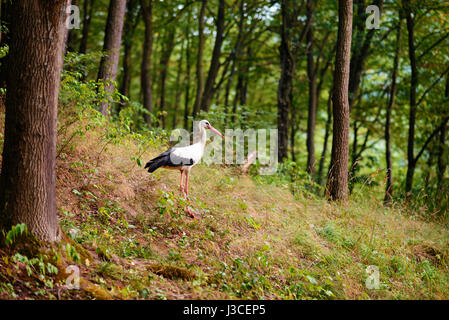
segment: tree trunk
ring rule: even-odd
[[[400,13],[399,22],[396,38],[396,48],[391,79],[390,94],[386,112],[385,136],[386,146],[386,187],[384,199],[384,203],[388,204],[391,200],[393,193],[393,176],[392,167],[391,144],[391,120],[392,110],[394,106],[397,89],[397,79],[399,63],[401,36],[401,15]]]
[[[409,121],[408,144],[408,153],[407,151],[408,165],[406,179],[405,191],[408,197],[412,190],[413,178],[416,165],[414,155],[415,124],[417,107],[416,100],[416,91],[418,83],[418,74],[415,54],[414,33],[414,22],[411,10],[410,0],[403,0],[403,6],[405,10],[408,34],[409,56],[411,68],[410,102]]]
[[[84,0],[83,7],[83,22],[82,37],[80,42],[79,53],[85,54],[87,49],[87,46],[88,36],[93,10],[95,0]]]
[[[25,223],[30,231],[43,241],[58,241],[60,236],[57,218],[55,183],[56,142],[58,97],[62,64],[67,0],[52,1],[40,0],[15,0],[11,6],[10,38],[10,57],[8,65],[5,131],[5,136],[0,184],[0,219],[3,227],[8,228],[17,223]]]
[[[66,44],[67,51],[71,52],[75,52],[76,50],[76,44],[78,40],[78,30],[76,29],[69,29],[71,30],[67,30],[67,46]],[[69,0],[68,3],[69,1],[68,5],[73,5],[78,6],[78,0]]]
[[[316,72],[314,58],[313,27],[312,28],[314,0],[307,0],[307,22],[309,26],[306,37],[307,45],[307,72],[309,92],[308,109],[307,138],[306,144],[308,153],[307,160],[307,171],[312,179],[314,178],[315,166],[315,151],[314,140],[316,116],[317,100]]]
[[[185,89],[184,112],[184,129],[189,131],[189,121],[188,117],[190,113],[189,114],[190,94],[191,69],[191,56],[190,52],[191,46],[190,27],[191,17],[191,11],[189,11],[187,20],[186,29],[186,42],[187,40],[186,49],[186,66]]]
[[[130,94],[131,70],[131,56],[133,40],[135,32],[139,19],[139,15],[138,0],[127,0],[127,7],[126,18],[124,26],[123,35],[124,50],[123,65],[123,74],[122,81],[120,89],[120,93],[128,98]]]
[[[290,46],[290,34],[293,22],[296,20],[292,13],[295,8],[292,8],[290,1],[284,0],[281,3],[281,11],[282,19],[280,35],[281,37],[281,43],[279,49],[280,53],[281,75],[278,85],[277,99],[278,105],[277,117],[278,133],[278,158],[282,163],[288,156],[288,140],[289,114],[291,107],[291,101],[292,81],[295,69],[295,60],[292,54]]]
[[[438,157],[438,167],[437,180],[438,178],[437,185],[438,189],[440,192],[442,191],[443,183],[445,177],[445,173],[447,165],[447,154],[446,139],[448,127],[446,123],[440,130],[439,140]],[[449,100],[449,76],[447,76],[446,81],[445,94],[445,98]]]
[[[332,122],[332,95],[333,89],[332,87],[329,91],[329,95],[327,105],[327,119],[325,127],[325,133],[322,151],[320,159],[318,175],[317,180],[317,182],[320,186],[322,183],[322,177],[327,151],[328,141],[330,134],[330,130]]]
[[[149,114],[145,114],[144,118],[149,127],[151,127],[152,98],[152,81],[150,73],[151,61],[152,50],[153,44],[153,27],[152,16],[153,0],[140,0],[141,4],[145,27],[145,31],[143,49],[143,54],[141,68],[141,89],[143,97],[143,107],[147,110]]]
[[[351,0],[339,0],[338,12],[339,10],[338,34],[334,76],[333,105],[333,135],[331,161],[328,177],[327,190],[327,197],[331,200],[347,200],[348,194],[348,163],[349,141],[349,109],[348,92],[350,65],[352,30],[353,4]]]
[[[180,57],[178,63],[178,67],[175,85],[175,95],[174,104],[173,117],[172,128],[175,129],[178,121],[178,112],[180,108],[179,107],[181,100],[182,91],[181,88],[181,77],[183,70],[183,62],[185,54],[184,42],[183,40],[181,44]]]
[[[219,0],[219,7],[216,22],[216,36],[210,65],[208,74],[201,101],[201,110],[208,112],[212,101],[212,98],[215,92],[215,82],[219,69],[220,65],[221,49],[223,43],[224,37],[225,8],[225,0]]]
[[[350,66],[349,91],[349,105],[351,111],[357,97],[359,89],[365,62],[369,55],[369,51],[372,39],[377,29],[371,29],[366,32],[366,12],[365,14],[366,6],[364,0],[356,0],[357,11],[354,25],[356,29],[354,42],[353,55],[351,59]],[[383,4],[383,0],[376,0],[374,4],[382,10]]]
[[[106,25],[104,42],[103,47],[103,51],[106,55],[101,60],[97,79],[104,81],[105,91],[111,94],[114,92],[114,85],[113,83],[116,79],[120,53],[120,49],[126,4],[126,0],[111,0],[109,7],[108,16]],[[101,113],[105,116],[109,116],[110,110],[110,101],[101,102],[100,109]]]
[[[204,17],[207,4],[207,0],[202,0],[202,4],[199,15],[198,22],[198,40],[199,38],[196,68],[197,85],[195,103],[194,103],[192,116],[195,119],[200,110],[203,88],[204,84],[203,71],[203,64],[204,42]]]
[[[175,32],[175,28],[171,28],[167,31],[168,33],[167,38],[165,39],[161,54],[159,66],[162,68],[160,75],[160,101],[159,110],[161,114],[160,119],[162,128],[165,128],[165,120],[166,116],[162,113],[165,111],[165,104],[166,96],[165,98],[166,88],[166,82],[168,71],[169,64],[171,55],[174,47]]]

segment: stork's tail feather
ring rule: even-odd
[[[145,169],[148,168],[148,172],[152,173],[153,172],[159,168],[167,164],[167,160],[164,156],[164,158],[153,159],[146,163],[145,167],[144,167]]]

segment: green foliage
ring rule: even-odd
[[[6,245],[6,246],[10,246],[14,244],[18,238],[21,238],[27,235],[28,235],[28,230],[26,224],[22,223],[23,224],[18,224],[11,227],[11,228],[4,236],[4,241]]]

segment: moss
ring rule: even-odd
[[[91,295],[95,298],[99,300],[109,300],[113,299],[113,296],[105,289],[100,286],[96,285],[89,281],[82,278],[80,280],[80,289],[85,291]]]
[[[148,270],[156,274],[164,277],[170,279],[179,279],[188,280],[195,279],[196,275],[192,272],[183,268],[165,265],[159,264],[154,264],[156,265],[151,265],[147,266],[147,270]]]

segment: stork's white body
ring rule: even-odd
[[[181,174],[181,181],[180,186],[182,191],[188,196],[188,187],[189,173],[192,167],[199,163],[203,157],[207,136],[206,129],[209,129],[222,137],[224,136],[210,125],[207,120],[202,120],[199,122],[200,136],[199,141],[189,146],[169,149],[157,157],[152,159],[146,164],[145,168],[150,168],[147,170],[151,173],[161,167],[166,169],[179,170]],[[186,173],[185,185],[183,189],[183,174]]]

